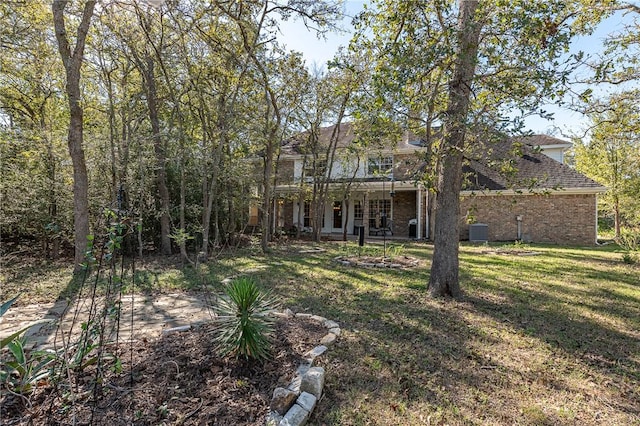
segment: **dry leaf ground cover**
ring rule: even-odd
[[[204,324],[188,331],[172,333],[156,339],[145,339],[131,343],[121,343],[117,351],[111,346],[109,353],[116,352],[121,363],[118,373],[114,371],[114,361],[106,361],[102,367],[103,373],[100,378],[100,385],[96,385],[96,367],[87,368],[79,374],[71,373],[71,388],[62,383],[57,387],[45,382],[29,396],[30,407],[14,394],[1,396],[0,424],[5,425],[133,425],[208,425],[231,426],[241,425],[262,426],[268,413],[273,390],[277,386],[287,386],[293,378],[296,370],[304,358],[303,354],[315,346],[326,332],[324,326],[305,319],[291,318],[278,320],[272,347],[272,358],[265,363],[217,357],[213,344],[211,324]]]
[[[205,287],[212,291],[219,290],[223,278],[248,272],[276,292],[293,311],[309,311],[340,321],[343,333],[325,361],[328,374],[325,394],[311,420],[312,425],[413,425],[436,424],[463,425],[640,425],[640,267],[624,264],[614,246],[594,248],[568,248],[534,245],[535,256],[512,256],[487,253],[486,247],[464,245],[461,250],[461,279],[464,295],[462,301],[429,299],[426,292],[432,247],[424,244],[407,244],[401,253],[421,259],[419,267],[408,270],[366,269],[338,265],[331,260],[345,252],[343,243],[323,243],[324,252],[302,254],[283,243],[266,256],[252,249],[223,255],[197,270],[181,270],[164,261],[140,264],[137,291],[172,291]],[[25,268],[12,264],[4,266],[3,296],[20,289],[29,293],[40,279],[55,287],[58,268],[48,266]],[[63,290],[69,283],[60,280],[58,287]]]

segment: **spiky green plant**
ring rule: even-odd
[[[19,329],[8,336],[0,340],[0,356],[3,360],[0,363],[0,384],[2,384],[12,391],[21,394],[26,394],[31,392],[36,384],[50,375],[50,366],[56,358],[55,353],[44,351],[27,351],[25,348],[26,340],[24,333],[30,328],[36,325],[51,322],[50,320],[39,320]],[[0,305],[0,318],[6,313],[19,296],[16,296]]]
[[[215,332],[215,340],[218,350],[222,356],[235,355],[247,359],[263,360],[269,357],[269,352],[273,330],[274,318],[272,314],[279,304],[276,298],[269,292],[261,290],[253,279],[248,277],[242,277],[232,281],[225,290],[225,294],[219,298],[213,310],[217,313]]]

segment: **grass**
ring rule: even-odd
[[[462,425],[640,425],[640,267],[623,263],[617,247],[581,248],[529,245],[525,249],[539,253],[533,256],[517,256],[479,246],[463,245],[460,253],[463,300],[430,299],[426,294],[432,246],[420,244],[406,244],[402,254],[420,258],[421,266],[412,270],[362,269],[338,265],[331,260],[356,248],[338,243],[324,243],[324,253],[300,254],[295,246],[278,246],[268,256],[252,250],[233,253],[195,269],[181,270],[166,262],[148,262],[138,265],[137,286],[140,291],[221,290],[221,279],[248,272],[266,287],[274,290],[292,310],[316,313],[340,322],[344,332],[323,361],[328,373],[326,393],[311,420],[311,424],[344,425],[414,425],[437,424]],[[22,302],[44,299],[38,283],[46,283],[49,296],[68,287],[68,268],[31,265],[25,268],[17,264],[6,267],[4,292],[23,290]]]

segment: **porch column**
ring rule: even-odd
[[[278,202],[279,198],[274,197],[272,203],[273,201],[273,208],[272,227],[272,233],[275,233],[277,228],[277,224],[278,206]]]
[[[422,189],[418,186],[417,193],[417,197],[416,201],[417,203],[417,223],[416,236],[418,240],[422,239]]]
[[[369,234],[369,213],[370,215],[368,197],[369,194],[367,190],[364,194],[363,199],[363,218],[364,234],[366,238]]]

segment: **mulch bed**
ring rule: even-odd
[[[533,256],[541,254],[535,251],[516,249],[497,249],[495,250],[486,250],[482,251],[482,254],[490,254],[510,256]]]
[[[68,380],[62,381],[56,385],[43,382],[29,398],[29,402],[3,391],[0,400],[0,423],[4,425],[65,425],[73,423],[80,425],[92,424],[125,425],[263,425],[268,411],[273,390],[278,386],[287,386],[293,378],[304,353],[316,346],[327,331],[322,325],[307,319],[292,318],[278,320],[272,350],[272,359],[264,363],[250,362],[234,359],[222,359],[216,355],[212,341],[210,325],[204,325],[189,331],[166,335],[157,340],[147,340],[131,343],[121,343],[118,348],[123,369],[115,374],[112,362],[102,368],[104,379],[96,386],[96,368],[72,375],[73,393],[69,392]]]

